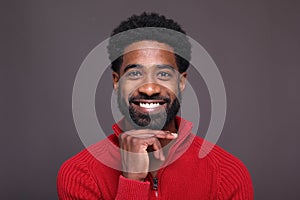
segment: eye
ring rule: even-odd
[[[162,72],[158,73],[158,76],[166,77],[171,75],[170,74],[166,72]]]
[[[142,75],[143,74],[139,71],[131,71],[129,72],[128,72],[127,76],[132,79],[136,79],[141,77]]]
[[[160,72],[157,74],[158,78],[165,80],[170,79],[172,75],[170,73],[166,72]]]

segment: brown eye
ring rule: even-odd
[[[157,74],[158,78],[159,78],[163,80],[167,80],[171,78],[172,75],[170,73],[166,72],[160,72]]]
[[[165,72],[161,72],[157,75],[159,76],[166,77],[170,76],[170,74]]]
[[[142,75],[143,74],[139,71],[131,71],[129,72],[128,72],[127,76],[132,79],[136,79],[141,77]]]

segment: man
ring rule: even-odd
[[[110,135],[107,140],[101,141],[80,153],[64,163],[60,170],[58,178],[58,194],[60,199],[244,199],[253,199],[253,192],[251,180],[248,171],[238,159],[216,146],[203,158],[197,157],[204,140],[190,133],[192,124],[184,119],[176,116],[180,108],[181,94],[185,87],[191,47],[181,28],[176,22],[154,13],[144,13],[138,16],[134,15],[119,25],[113,32],[112,36],[128,31],[127,37],[111,38],[108,49],[112,61],[113,77],[113,86],[118,95],[118,102],[120,110],[124,116],[122,120],[113,126],[114,134]],[[170,29],[183,34],[176,37],[172,34],[167,34],[163,29]],[[146,27],[158,27],[158,29],[142,29],[138,29]]]

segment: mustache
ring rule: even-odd
[[[166,102],[166,103],[170,103],[171,102],[170,98],[165,96],[155,95],[150,96],[142,94],[140,94],[138,95],[129,97],[128,101],[131,103],[132,102],[138,100],[162,100]]]

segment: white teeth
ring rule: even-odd
[[[157,103],[140,103],[140,107],[147,108],[155,108],[159,106],[161,104]]]

